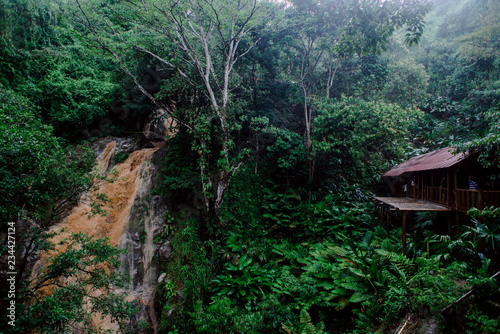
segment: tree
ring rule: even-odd
[[[384,98],[382,100],[392,103],[396,103],[402,106],[406,107],[418,105],[424,103],[429,97],[428,91],[429,85],[429,76],[422,64],[418,64],[412,56],[410,52],[400,40],[393,39],[388,55],[389,59],[388,64],[388,73],[384,85],[379,89],[375,90],[374,95]]]
[[[359,99],[342,97],[339,101],[325,100],[317,103],[318,115],[314,121],[313,142],[314,148],[318,153],[318,162],[327,166],[325,169],[326,177],[333,177],[336,182],[341,181],[362,184],[369,187],[386,170],[393,164],[405,156],[405,150],[408,146],[407,139],[410,135],[410,130],[416,128],[423,113],[414,108],[404,109],[398,105],[379,102],[369,102]]]
[[[3,1],[0,7],[0,13],[7,23],[6,27],[0,26],[0,84],[20,95],[29,96],[31,103],[37,106],[37,113],[45,123],[52,125],[56,135],[75,141],[82,138],[86,131],[97,118],[102,117],[108,113],[110,105],[118,90],[113,71],[110,67],[111,62],[79,42],[65,15],[64,9],[59,2],[47,1],[21,0],[17,1]],[[69,127],[74,131],[66,131]]]
[[[77,1],[82,13],[82,23],[91,33],[99,45],[115,57],[127,74],[134,77],[127,65],[106,38],[111,37],[127,46],[152,57],[161,71],[175,71],[183,85],[192,85],[194,92],[196,102],[186,109],[181,110],[170,107],[178,101],[170,101],[170,106],[163,100],[155,98],[134,78],[135,83],[157,106],[167,111],[169,115],[193,134],[197,142],[195,148],[199,153],[199,163],[206,217],[218,224],[224,195],[235,172],[241,167],[246,150],[237,149],[230,132],[237,127],[237,106],[231,92],[238,84],[234,74],[235,64],[253,48],[260,38],[253,34],[255,28],[264,24],[264,17],[270,20],[270,7],[268,3],[255,0],[232,1],[228,0],[171,1],[136,1],[120,2],[114,5],[103,3],[101,7],[95,6],[91,7],[98,16],[93,16],[88,7],[84,7],[82,1]],[[122,28],[128,25],[133,26],[132,30]],[[99,26],[105,27],[99,31]],[[120,20],[119,24],[112,23]]]
[[[291,29],[293,38],[291,47],[297,51],[296,67],[296,76],[301,87],[303,102],[305,127],[304,144],[306,151],[306,156],[309,167],[309,180],[312,182],[314,166],[314,161],[310,158],[311,136],[311,128],[313,112],[312,101],[313,90],[319,78],[316,72],[324,60],[325,55],[335,51],[331,46],[327,47],[328,43],[336,44],[335,37],[339,37],[340,33],[332,36],[335,38],[329,38],[329,30],[334,30],[346,24],[347,17],[340,15],[335,1],[322,2],[310,0],[299,0],[292,1],[292,5],[288,12],[288,23]],[[333,66],[332,56],[330,55],[328,65],[329,66],[326,95],[329,96],[331,85],[336,71],[332,70]]]
[[[472,32],[459,37],[455,40],[461,44],[460,53],[466,57],[472,58],[483,57],[481,58],[498,57],[500,54],[500,5],[499,1],[489,0],[482,14],[486,14],[484,17],[480,16],[480,27]]]
[[[11,91],[0,89],[0,256],[5,259],[15,257],[15,282],[17,305],[27,304],[32,289],[36,290],[51,280],[63,278],[69,270],[73,270],[73,263],[65,260],[79,261],[78,257],[70,257],[78,254],[89,257],[84,261],[91,261],[94,254],[96,261],[108,261],[107,256],[116,257],[116,251],[112,252],[108,246],[92,248],[100,244],[91,242],[88,238],[82,236],[67,240],[84,247],[78,252],[64,255],[58,253],[50,260],[52,264],[58,263],[58,269],[49,265],[50,271],[38,276],[42,283],[37,287],[31,275],[34,263],[39,259],[39,254],[52,248],[50,240],[54,235],[49,229],[62,219],[65,213],[80,200],[80,195],[92,187],[93,179],[90,170],[96,161],[92,150],[81,147],[65,148],[59,139],[53,135],[53,128],[41,122],[35,115],[31,102]],[[65,326],[74,321],[79,321],[75,312],[81,308],[81,304],[74,304],[66,314],[57,314],[56,310],[49,307],[49,298],[60,308],[65,308],[64,303],[76,303],[76,296],[70,296],[78,287],[80,293],[86,292],[87,287],[79,286],[83,282],[78,281],[74,285],[70,285],[39,304],[32,304],[41,312],[55,311],[50,320],[62,316],[57,322],[63,322]],[[50,318],[40,315],[40,318],[26,318],[35,328],[44,329],[38,325]],[[8,270],[6,260],[2,264],[2,271],[0,279],[5,280]],[[9,288],[6,283],[1,289],[3,294]],[[5,312],[5,299],[0,307]],[[15,234],[7,233],[14,228]],[[8,318],[2,315],[2,321]],[[85,271],[83,266],[78,270]],[[15,243],[11,242],[14,236]]]
[[[101,317],[110,316],[112,322],[116,323],[121,333],[125,333],[128,320],[135,311],[131,304],[125,301],[124,297],[114,292],[113,287],[125,287],[125,281],[117,271],[111,270],[119,265],[120,256],[123,252],[116,247],[109,245],[107,238],[96,239],[82,233],[72,234],[55,245],[51,245],[51,250],[46,253],[45,263],[38,269],[39,273],[26,288],[18,291],[17,296],[24,304],[23,310],[20,308],[14,332],[22,331],[37,330],[43,333],[63,333],[72,328],[79,328],[83,330],[93,332],[97,330],[92,323],[92,317],[99,313]]]
[[[318,82],[322,77],[326,77],[326,94],[329,98],[333,82],[340,59],[355,54],[359,55],[379,53],[385,48],[390,36],[399,28],[406,26],[406,42],[410,45],[418,43],[423,31],[423,19],[429,8],[427,1],[387,1],[383,0],[369,1],[351,0],[347,1],[333,0],[326,1],[306,0],[295,0],[287,12],[294,32],[294,43],[292,47],[297,50],[299,64],[297,74],[298,81],[302,88],[305,126],[304,143],[309,164],[309,181],[312,181],[314,173],[314,159],[311,150],[311,127],[313,120],[313,107],[312,100]],[[327,74],[318,73],[321,64],[325,64]],[[334,55],[339,59],[335,62],[331,60]]]
[[[53,128],[42,123],[35,115],[30,101],[10,91],[0,89],[0,220],[2,245],[7,245],[6,224],[14,221],[17,227],[16,231],[17,259],[18,268],[17,283],[23,282],[29,262],[40,249],[46,238],[46,230],[57,222],[66,211],[79,200],[80,194],[92,187],[92,178],[89,172],[95,161],[93,153],[83,147],[73,147],[67,150],[53,134]]]

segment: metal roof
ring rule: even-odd
[[[395,177],[406,173],[410,173],[420,171],[433,170],[447,168],[451,167],[467,158],[468,154],[461,153],[453,154],[454,148],[447,147],[435,151],[414,157],[401,164],[398,165],[387,172],[382,176],[387,177]]]

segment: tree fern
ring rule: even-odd
[[[409,279],[415,275],[415,266],[412,260],[401,254],[380,249],[377,249],[376,252],[381,256],[386,259],[390,262],[391,266],[395,271],[396,273],[400,275],[401,280],[406,284],[409,280]]]
[[[321,334],[325,333],[324,330],[324,324],[321,322],[316,325],[313,324],[310,316],[306,309],[302,309],[300,313],[300,324],[291,328],[291,329],[284,325],[282,325],[282,329],[289,334]]]

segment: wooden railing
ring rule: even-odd
[[[455,201],[457,210],[462,211],[467,211],[471,208],[475,208],[482,209],[484,204],[483,199],[483,191],[477,190],[458,189],[454,191],[455,195]]]
[[[423,195],[422,199],[427,200],[441,204],[445,205],[449,205],[451,201],[450,202],[449,192],[447,188],[442,187],[438,187],[424,186],[423,189]]]
[[[414,185],[410,185],[409,187],[409,191],[407,195],[409,197],[419,199],[425,199],[425,194],[423,198],[423,195],[425,192],[426,191],[419,187]],[[430,187],[423,187],[424,189]]]
[[[411,198],[415,198],[419,197],[417,195],[417,188],[415,186],[411,186],[411,184],[408,188],[407,196]]]
[[[500,207],[500,191],[480,190],[457,189],[449,191],[448,188],[425,186],[420,189],[416,187],[410,187],[408,195],[409,197],[421,199],[430,201],[453,208],[454,206],[457,210],[465,212],[472,208],[482,209],[488,207]]]
[[[500,191],[483,191],[483,196],[485,203],[485,207],[492,207],[490,206],[496,207],[500,207]]]
[[[456,191],[456,203],[457,209],[462,211],[466,211],[473,207],[480,209],[493,206],[494,207],[500,207],[500,191],[480,190],[468,190],[460,189]]]

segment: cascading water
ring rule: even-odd
[[[117,164],[114,168],[118,176],[116,180],[112,182],[102,182],[99,186],[97,192],[105,194],[109,202],[105,203],[103,208],[106,212],[105,216],[98,215],[88,218],[88,214],[91,210],[89,203],[82,203],[73,210],[62,225],[69,231],[77,232],[80,231],[86,234],[109,238],[112,245],[118,245],[122,237],[128,228],[129,218],[136,194],[143,185],[142,175],[148,173],[147,169],[152,165],[149,164],[152,154],[159,148],[150,148],[132,152],[124,162]],[[116,148],[116,141],[109,142],[104,151],[99,157],[98,168],[104,172],[109,169],[110,160]]]
[[[57,231],[64,228],[66,232],[60,234],[54,242],[58,241],[72,232],[80,232],[98,237],[108,237],[110,243],[128,251],[122,257],[120,270],[131,278],[129,286],[126,290],[116,291],[126,296],[127,300],[139,306],[139,312],[132,321],[146,320],[149,325],[150,332],[157,333],[157,321],[153,306],[155,289],[157,284],[157,270],[152,261],[156,251],[154,239],[163,230],[164,216],[166,208],[160,196],[152,194],[154,182],[156,167],[152,160],[153,154],[163,146],[158,144],[153,148],[146,148],[134,151],[122,162],[112,166],[113,157],[120,144],[120,140],[107,140],[106,146],[98,158],[98,168],[103,176],[107,174],[116,177],[113,182],[101,181],[96,192],[106,195],[108,201],[101,207],[106,211],[106,215],[96,215],[89,217],[91,210],[85,195],[79,205],[75,207],[63,222],[56,227]],[[96,314],[93,319],[93,324],[114,333],[119,332],[118,326],[112,322],[110,318],[101,319],[100,314]],[[78,333],[79,329],[75,329],[73,333]]]

